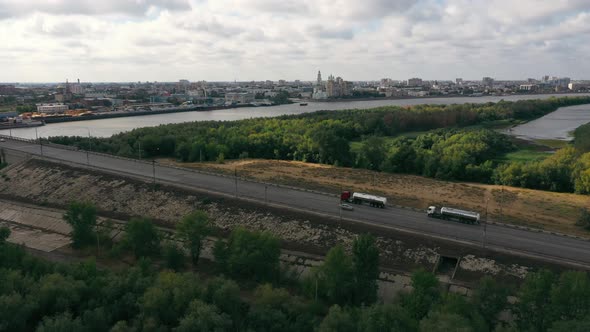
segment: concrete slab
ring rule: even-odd
[[[17,244],[23,244],[28,247],[46,252],[50,252],[62,247],[70,244],[71,242],[70,238],[60,234],[47,232],[3,221],[0,221],[0,226],[6,226],[11,230],[11,234],[7,241],[9,242]]]

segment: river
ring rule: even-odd
[[[268,107],[253,107],[206,111],[199,111],[151,115],[106,119],[57,123],[35,128],[23,128],[8,130],[0,130],[1,134],[27,138],[58,136],[81,136],[106,137],[137,128],[157,126],[163,124],[180,123],[184,122],[216,120],[227,121],[260,117],[269,117],[326,110],[362,109],[394,105],[399,106],[425,104],[451,104],[497,102],[501,100],[512,101],[527,99],[544,99],[554,96],[574,96],[583,94],[569,95],[547,95],[523,95],[501,96],[465,97],[439,98],[426,98],[387,100],[327,102],[308,102],[308,106],[301,106],[297,103],[293,104]],[[551,128],[545,128],[544,131],[551,132]]]
[[[580,105],[560,108],[554,112],[537,119],[510,129],[507,133],[523,139],[542,139],[569,140],[573,139],[571,132],[582,125],[590,122],[590,105]]]

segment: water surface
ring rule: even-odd
[[[151,127],[166,124],[196,121],[219,120],[237,120],[249,118],[278,116],[282,115],[297,114],[322,110],[362,109],[394,105],[399,106],[425,104],[451,104],[474,103],[496,102],[501,100],[512,101],[528,99],[544,99],[554,96],[567,96],[586,95],[590,94],[562,95],[523,95],[501,96],[465,97],[439,98],[427,98],[388,100],[356,101],[326,102],[309,102],[307,106],[301,106],[297,103],[293,104],[268,107],[253,107],[206,111],[200,111],[149,115],[119,118],[57,123],[35,128],[23,128],[8,130],[1,130],[0,133],[7,135],[11,134],[18,137],[29,138],[55,136],[81,136],[106,137],[122,132],[143,127]]]

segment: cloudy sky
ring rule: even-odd
[[[590,78],[590,0],[263,0],[0,0],[0,82],[53,82],[79,78],[83,81],[174,81],[181,79],[212,81],[282,79],[314,80],[318,69],[326,75],[331,73],[349,80],[371,80],[383,78],[404,79],[416,76],[426,79],[478,79],[487,76],[503,79],[539,78],[543,75],[568,76],[575,79]]]

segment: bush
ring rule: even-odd
[[[185,255],[182,249],[177,246],[177,245],[173,243],[169,243],[164,246],[163,251],[163,257],[167,267],[172,270],[177,271],[181,270],[185,265]]]
[[[586,208],[582,208],[580,211],[580,215],[576,224],[577,225],[585,229],[590,231],[590,211]]]

